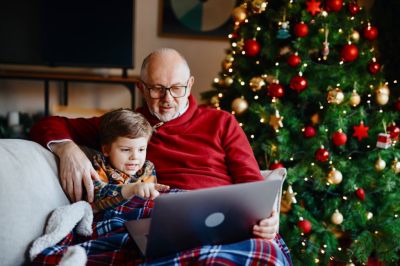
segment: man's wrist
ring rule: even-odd
[[[61,140],[57,141],[53,141],[49,142],[47,146],[48,146],[49,150],[58,156],[62,153],[63,150],[66,145],[71,145],[69,144],[74,143],[70,140]]]

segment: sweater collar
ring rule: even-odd
[[[151,114],[150,110],[148,109],[147,105],[143,107],[138,108],[138,112],[142,113],[150,123],[153,127],[157,128],[163,125],[174,126],[182,124],[186,122],[192,118],[194,114],[197,109],[197,104],[196,99],[192,96],[194,95],[189,95],[189,105],[186,111],[181,115],[176,118],[164,123],[159,120],[158,118]]]

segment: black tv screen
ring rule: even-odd
[[[133,46],[134,0],[0,0],[0,63],[57,66],[133,68]]]

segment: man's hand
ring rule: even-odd
[[[150,183],[139,182],[137,183],[133,183],[124,185],[121,191],[123,198],[128,199],[129,199],[135,195],[145,198],[153,200],[160,195],[159,191],[165,191],[169,189],[169,186],[160,184],[156,184],[149,182]]]
[[[279,222],[279,216],[277,212],[273,211],[270,217],[265,219],[261,220],[257,226],[256,224],[253,228],[253,234],[257,237],[259,237],[270,240],[274,239],[277,233]]]
[[[92,178],[99,179],[97,172],[94,169],[90,161],[77,145],[72,141],[67,141],[60,143],[51,143],[50,146],[51,150],[60,158],[60,178],[62,187],[69,197],[71,201],[75,202],[82,199],[82,181],[84,185],[87,193],[87,199],[89,202],[93,202],[94,194],[94,188]]]

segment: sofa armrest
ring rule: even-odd
[[[27,140],[7,139],[0,139],[0,213],[0,260],[3,265],[21,265],[27,258],[27,249],[32,241],[43,234],[44,226],[48,215],[56,208],[60,206],[70,204],[59,183],[56,157],[50,152],[38,144]]]

